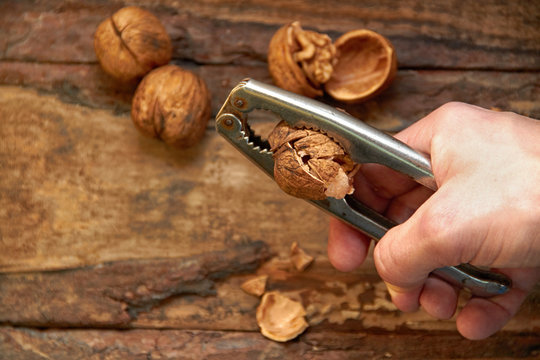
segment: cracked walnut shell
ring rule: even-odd
[[[99,25],[94,35],[94,47],[96,55],[103,69],[110,75],[122,81],[127,81],[142,77],[152,69],[159,66],[167,64],[170,60],[172,55],[172,44],[165,28],[156,16],[141,8],[134,6],[129,6],[121,9],[105,20]]]
[[[276,341],[283,342],[291,340],[301,334],[309,326],[305,318],[306,312],[302,304],[278,292],[277,291],[265,293],[257,310],[256,315],[256,319],[262,334],[266,337]]]
[[[358,167],[339,145],[327,136],[314,130],[306,129],[293,129],[285,121],[281,121],[274,129],[268,138],[274,158],[274,179],[283,191],[296,197],[313,200],[322,200],[328,197],[342,198],[354,191],[352,179]]]
[[[268,51],[268,61],[269,71],[276,85],[286,90],[310,97],[323,96],[322,85],[329,80],[335,60],[336,50],[328,36],[311,31],[302,30],[299,21],[281,27],[274,35],[271,40]]]
[[[327,35],[302,29],[298,21],[281,27],[271,39],[268,52],[268,61],[269,71],[276,85],[286,90],[310,97],[322,96],[324,91],[337,100],[348,103],[353,103],[363,101],[378,94],[390,85],[397,71],[397,61],[395,51],[390,41],[378,33],[365,29],[355,30],[345,33],[333,43]]]
[[[137,89],[133,98],[131,116],[136,127],[144,134],[150,137],[158,138],[171,145],[182,148],[193,146],[201,140],[205,132],[207,124],[211,114],[210,94],[203,79],[191,72],[174,65],[166,65],[153,70],[143,78]]]

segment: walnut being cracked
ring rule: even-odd
[[[313,200],[322,200],[328,197],[341,198],[348,194],[352,194],[354,190],[352,179],[358,167],[337,143],[324,134],[308,129],[293,129],[286,122],[282,121],[274,129],[268,138],[274,158],[274,176],[275,180],[282,190],[291,195],[301,198]]]

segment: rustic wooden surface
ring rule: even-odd
[[[163,21],[174,43],[173,62],[201,74],[211,89],[214,115],[235,83],[247,76],[270,82],[265,60],[268,40],[281,24],[299,19],[304,26],[326,32],[333,38],[350,29],[369,28],[388,36],[397,49],[399,68],[397,79],[384,94],[366,103],[344,108],[380,129],[394,131],[411,123],[448,101],[458,100],[540,118],[540,5],[533,1],[354,1],[330,2],[249,0],[157,1],[0,1],[0,359],[248,359],[303,358],[307,359],[466,358],[510,359],[540,357],[540,287],[533,292],[516,316],[498,335],[476,343],[460,338],[452,321],[436,321],[424,313],[402,314],[392,306],[370,260],[359,270],[346,274],[333,270],[326,256],[327,217],[303,201],[290,198],[216,134],[210,122],[204,142],[189,150],[178,150],[139,135],[129,119],[130,100],[137,83],[120,84],[109,77],[98,66],[92,47],[92,33],[102,20],[126,4],[138,4],[152,11]],[[308,306],[310,329],[298,339],[283,345],[260,336],[254,317],[258,299],[241,291],[240,284],[254,274],[269,274],[269,289],[285,292]],[[306,272],[296,272],[286,260],[291,241],[296,241],[317,259]],[[263,127],[275,120],[262,114]]]

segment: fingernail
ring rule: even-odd
[[[412,312],[418,310],[419,304],[419,297],[420,291],[412,290],[405,289],[385,282],[386,286],[394,304],[402,311],[407,312]]]
[[[385,282],[385,284],[390,295],[393,299],[401,292],[399,288],[389,283]]]

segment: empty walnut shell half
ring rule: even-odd
[[[339,55],[331,77],[325,84],[325,91],[331,96],[337,100],[348,103],[360,102],[376,95],[388,87],[394,78],[397,70],[397,62],[395,50],[389,40],[377,33],[369,30],[361,29],[348,32],[336,40],[335,45]]]
[[[136,127],[147,136],[162,139],[165,143],[182,148],[189,147],[199,142],[203,136],[211,113],[210,94],[203,79],[191,72],[174,65],[167,65],[155,69],[145,76],[137,88],[132,103],[131,117]]]
[[[110,75],[122,81],[126,81],[142,77],[152,69],[159,66],[167,64],[170,60],[172,55],[172,44],[165,28],[157,17],[144,9],[134,6],[129,6],[121,9],[105,20],[99,25],[94,35],[94,47],[96,55],[103,69]]]
[[[322,200],[328,197],[341,198],[353,192],[352,178],[358,166],[352,160],[344,151],[342,147],[327,136],[319,132],[307,129],[293,129],[283,120],[274,129],[268,138],[274,158],[274,177],[276,182],[284,192],[296,197],[313,200]]]
[[[306,312],[302,304],[279,293],[274,291],[265,293],[257,309],[256,316],[257,322],[264,336],[276,341],[283,342],[293,339],[302,333],[309,326],[305,318]]]
[[[299,22],[293,22],[282,27],[274,35],[271,40],[268,51],[268,61],[269,71],[275,84],[286,90],[310,97],[322,96],[324,91],[337,100],[348,103],[360,102],[378,94],[388,86],[395,76],[397,68],[397,61],[395,51],[390,41],[378,33],[365,29],[355,30],[345,33],[333,44],[327,35],[302,29]]]

